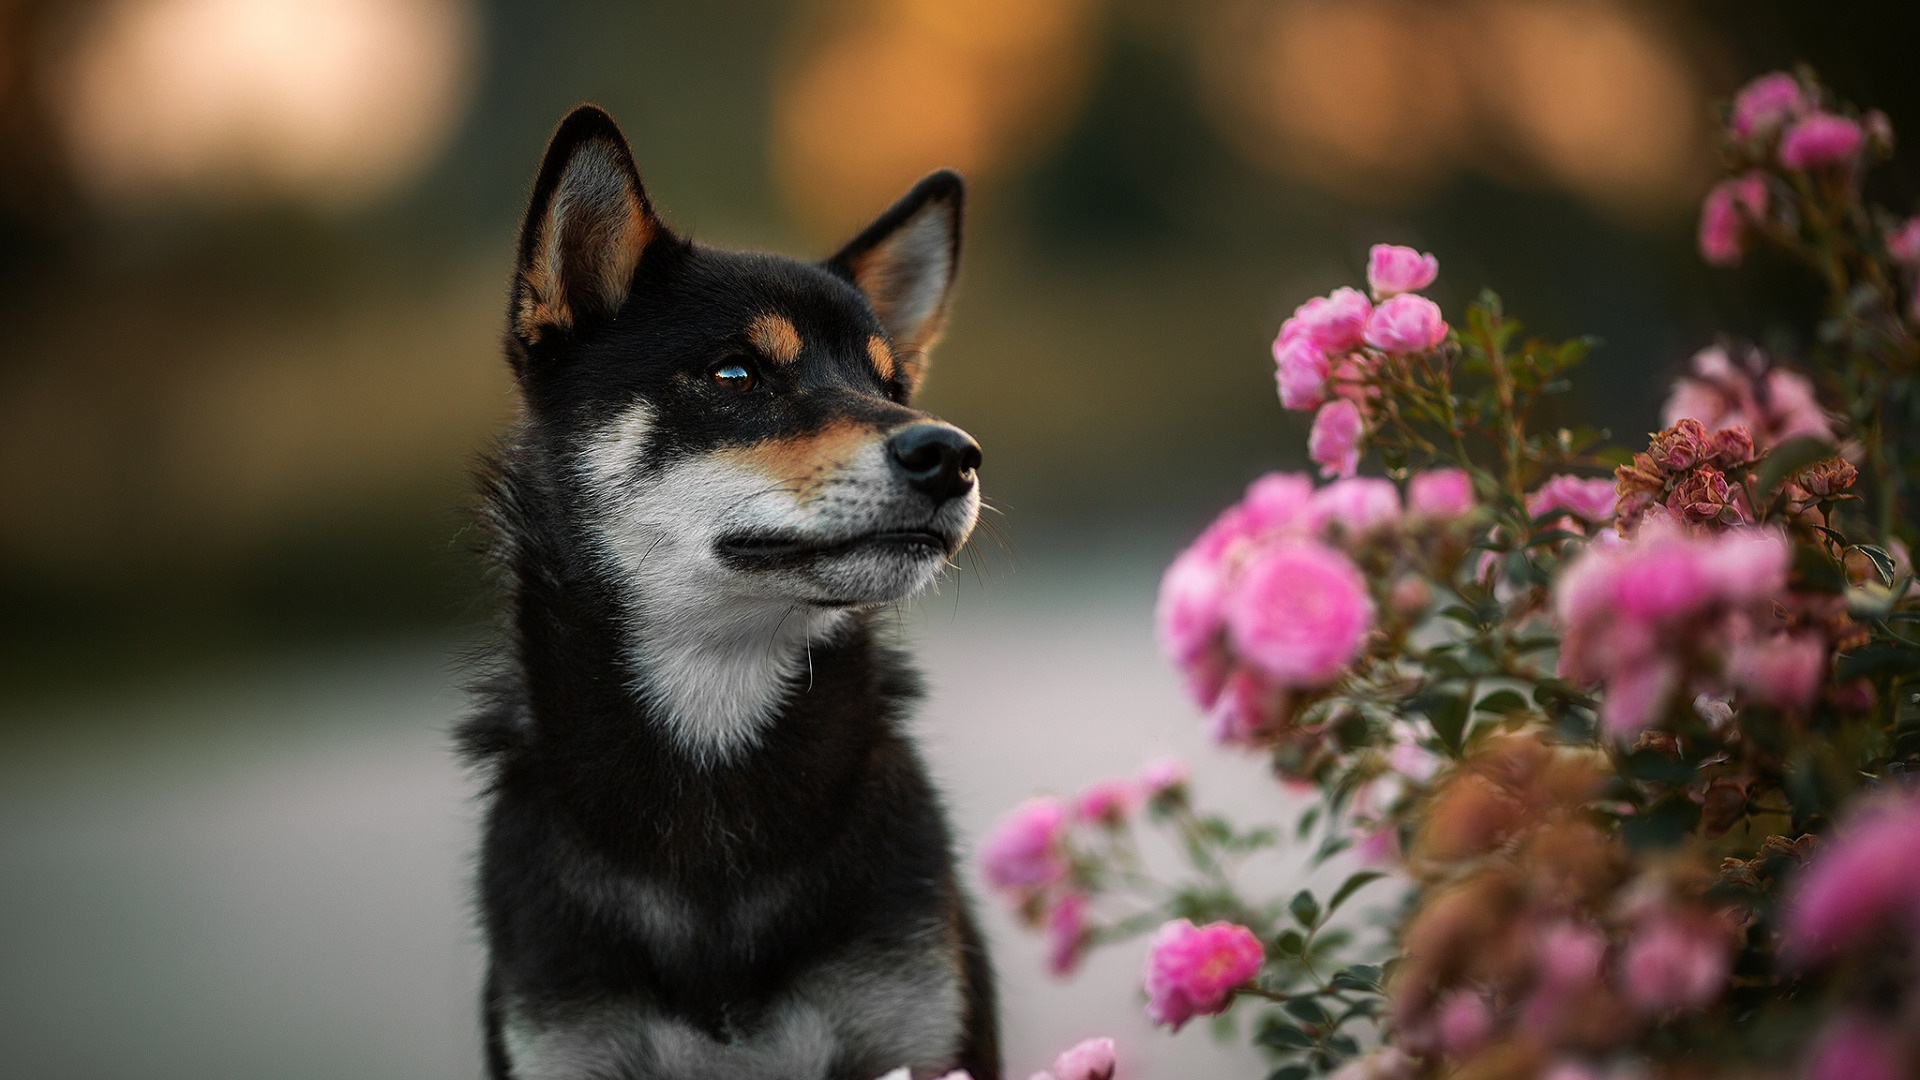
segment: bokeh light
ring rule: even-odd
[[[802,222],[824,231],[856,227],[927,171],[947,165],[978,179],[999,173],[1047,143],[1070,118],[1085,89],[1096,0],[846,0],[819,11],[802,37],[799,54],[777,88],[773,157],[782,193]]]
[[[104,6],[79,31],[51,92],[80,183],[109,202],[143,204],[175,198],[287,198],[327,208],[349,208],[366,202],[414,175],[446,140],[469,95],[478,31],[470,5],[460,0],[119,0]]]
[[[1673,34],[1646,11],[1610,0],[1487,0],[1441,6],[1402,0],[1289,0],[1278,3],[1225,3],[1212,14],[1200,64],[1214,118],[1225,136],[1250,159],[1274,171],[1307,180],[1348,197],[1387,203],[1411,201],[1463,167],[1508,180],[1556,183],[1609,210],[1636,214],[1677,209],[1696,197],[1703,165],[1703,95]]]

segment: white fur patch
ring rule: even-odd
[[[942,569],[939,560],[905,561],[873,552],[855,552],[803,573],[744,573],[724,563],[715,552],[716,539],[743,530],[786,531],[833,540],[901,526],[901,499],[911,497],[895,479],[878,438],[804,500],[783,484],[720,455],[699,456],[644,475],[639,468],[654,424],[647,406],[636,405],[587,444],[580,459],[603,550],[626,595],[636,692],[657,710],[678,745],[700,762],[724,761],[752,744],[791,694],[806,692],[810,649],[844,629],[853,615],[844,603],[887,602],[926,588]],[[936,516],[965,534],[978,510],[978,492],[942,505]]]
[[[510,1002],[502,1025],[513,1074],[522,1080],[576,1080],[580,1078],[655,1077],[682,1080],[818,1080],[836,1066],[863,1068],[874,1074],[903,1063],[922,1069],[946,1069],[959,1049],[963,1003],[957,957],[941,928],[930,928],[927,939],[906,950],[857,949],[803,973],[789,992],[724,1041],[642,1004],[610,1003],[572,1009],[531,1010]]]

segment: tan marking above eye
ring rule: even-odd
[[[781,364],[791,363],[798,358],[802,345],[800,335],[791,321],[780,315],[764,313],[755,317],[748,325],[747,336],[749,343],[769,360]]]
[[[884,339],[878,336],[871,336],[868,345],[868,354],[873,367],[883,381],[892,381],[896,373],[895,361],[890,348]]]
[[[761,474],[804,502],[818,495],[832,475],[864,449],[881,438],[881,434],[870,427],[849,423],[838,423],[817,431],[721,450],[715,456]]]

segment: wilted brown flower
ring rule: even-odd
[[[1699,523],[1718,521],[1724,523],[1738,522],[1744,517],[1734,499],[1730,486],[1724,474],[1709,466],[1701,466],[1688,474],[1675,486],[1666,503],[1667,508],[1687,521]]]
[[[1733,425],[1714,432],[1710,438],[1707,450],[1707,459],[1709,463],[1724,471],[1747,465],[1754,460],[1755,450],[1752,438],[1743,426]]]
[[[1702,829],[1708,837],[1717,837],[1724,834],[1736,824],[1746,808],[1747,797],[1746,784],[1728,777],[1721,777],[1710,782],[1705,789],[1702,808]]]
[[[1699,421],[1691,417],[1680,417],[1672,427],[1652,435],[1648,453],[1652,461],[1666,471],[1676,473],[1683,472],[1701,462],[1707,455],[1710,436]]]
[[[1798,485],[1816,499],[1832,499],[1845,493],[1857,479],[1857,469],[1844,459],[1836,456],[1816,463],[1803,471],[1795,478]]]
[[[1635,493],[1657,493],[1664,489],[1667,478],[1661,468],[1647,452],[1635,453],[1632,464],[1616,467],[1616,492],[1622,498]]]

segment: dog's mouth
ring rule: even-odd
[[[831,541],[789,533],[740,533],[725,535],[715,542],[715,551],[725,560],[737,566],[754,569],[775,569],[802,565],[820,560],[866,551],[889,552],[912,558],[945,557],[950,546],[949,538],[930,529],[905,529],[876,531]]]

